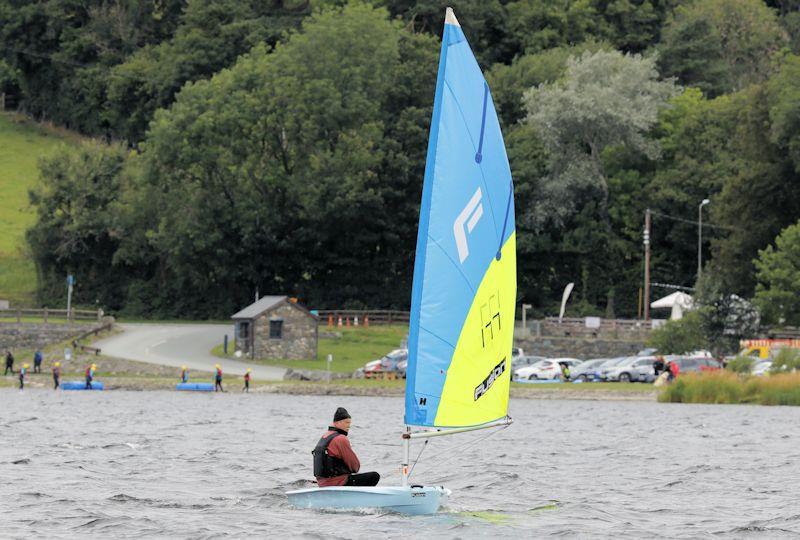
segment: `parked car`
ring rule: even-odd
[[[608,358],[603,358],[599,359],[591,359],[584,362],[572,369],[571,370],[571,379],[584,381],[599,380],[600,376],[599,368],[609,360]]]
[[[600,381],[604,381],[607,380],[608,373],[617,365],[631,360],[639,357],[635,356],[633,357],[621,357],[613,358],[607,361],[598,368]]]
[[[657,360],[655,356],[643,357],[636,356],[627,358],[624,362],[619,362],[609,368],[605,375],[606,380],[610,381],[629,382],[651,382],[655,379],[654,362]]]
[[[371,378],[376,377],[387,372],[398,372],[398,365],[402,360],[407,362],[408,356],[408,349],[397,349],[392,351],[380,359],[369,362],[364,367],[364,378]]]
[[[397,367],[398,377],[403,378],[401,379],[406,379],[407,365],[408,361],[407,360],[403,360],[397,363]]]
[[[530,366],[524,367],[519,369],[514,372],[514,379],[524,379],[528,380],[547,379],[557,379],[561,377],[561,370],[560,363],[566,363],[571,370],[576,366],[582,363],[582,361],[574,358],[555,358],[540,361]]]
[[[646,348],[637,352],[636,355],[641,357],[646,356],[652,356],[656,354],[658,349],[654,348]]]
[[[679,369],[678,375],[689,372],[698,372],[713,371],[721,369],[721,364],[716,360],[712,358],[702,357],[680,357],[670,360],[677,364]]]
[[[752,375],[757,376],[763,376],[768,375],[772,366],[772,361],[762,361],[764,362],[759,362],[754,365],[752,369]]]
[[[518,369],[524,367],[532,365],[547,358],[540,356],[520,356],[515,358],[512,357],[511,364],[512,373]]]

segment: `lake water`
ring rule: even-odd
[[[800,411],[796,408],[660,404],[645,402],[614,402],[513,400],[510,409],[515,425],[486,438],[485,431],[433,439],[424,451],[412,478],[417,483],[444,485],[454,491],[447,507],[435,516],[411,517],[379,512],[339,513],[292,509],[283,492],[305,486],[311,477],[311,450],[338,405],[347,407],[353,417],[352,444],[361,458],[363,471],[379,470],[386,484],[398,484],[402,403],[401,398],[172,393],[168,392],[57,392],[4,390],[0,394],[0,537],[38,538],[141,538],[164,537],[188,538],[281,537],[337,538],[423,537],[432,538],[509,538],[555,536],[590,538],[797,538],[800,533]],[[412,447],[412,459],[420,447]]]

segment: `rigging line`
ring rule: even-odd
[[[485,129],[486,114],[487,108],[487,100],[489,93],[488,85],[484,80],[484,93],[482,110],[481,131],[480,129],[479,146],[475,158],[476,163],[480,164],[482,160],[482,152]]]
[[[417,463],[418,462],[430,439],[426,439],[423,445],[408,474],[407,477],[410,478],[413,473]]]
[[[513,199],[513,181],[509,181],[509,195],[507,203],[505,217],[503,223],[503,230],[500,239],[500,244],[497,251],[496,258],[498,262],[501,258],[501,253],[503,245],[505,234],[506,229],[511,206]]]
[[[438,466],[448,463],[458,457],[463,457],[460,452],[451,452],[455,447],[459,447],[463,450],[471,447],[495,435],[503,430],[508,428],[512,424],[500,425],[498,430],[492,431],[485,435],[465,444],[455,444],[451,445],[439,452],[427,458],[428,461],[448,452],[452,453],[449,458],[434,464]]]
[[[650,213],[655,216],[663,217],[663,218],[679,222],[690,223],[688,224],[699,225],[699,221],[676,217],[661,213],[650,209]],[[703,223],[703,227],[713,228],[717,229],[739,231],[744,230],[738,227],[719,225],[708,223]]]
[[[511,426],[511,424],[497,426],[497,430],[491,431],[486,435],[477,438],[466,444],[458,443],[451,444],[445,447],[440,451],[427,457],[425,463],[444,454],[451,453],[456,448],[466,449],[493,436],[503,430]],[[450,459],[437,463],[436,465],[447,463],[460,456],[457,452],[452,454]],[[390,477],[401,474],[398,469],[393,468],[391,473],[386,474],[386,477]],[[420,458],[422,452],[421,450],[414,464],[415,467],[417,462]],[[425,444],[432,439],[426,439]]]

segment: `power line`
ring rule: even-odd
[[[657,211],[650,210],[651,214],[657,216],[674,221],[686,223],[694,225],[700,225],[699,221],[676,217],[661,213]],[[742,229],[738,227],[711,224],[711,223],[704,222],[701,226],[717,229],[736,231],[741,231]]]

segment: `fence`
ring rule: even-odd
[[[342,326],[359,325],[369,325],[408,324],[410,313],[407,311],[389,310],[316,310],[321,322],[330,326],[337,326],[341,323]]]
[[[46,324],[51,319],[60,319],[67,320],[71,322],[78,321],[102,321],[104,313],[102,309],[94,310],[89,310],[71,309],[69,312],[65,309],[53,309],[45,308],[41,309],[21,308],[12,308],[14,309],[0,310],[0,319],[15,319],[17,323],[22,322],[23,319],[30,319],[43,320]]]
[[[76,337],[72,342],[73,348],[80,348],[81,351],[91,352],[97,355],[101,352],[100,348],[85,345],[78,343],[91,335],[96,335],[104,331],[112,329],[113,325],[113,322],[107,322],[107,323],[83,333]]]

